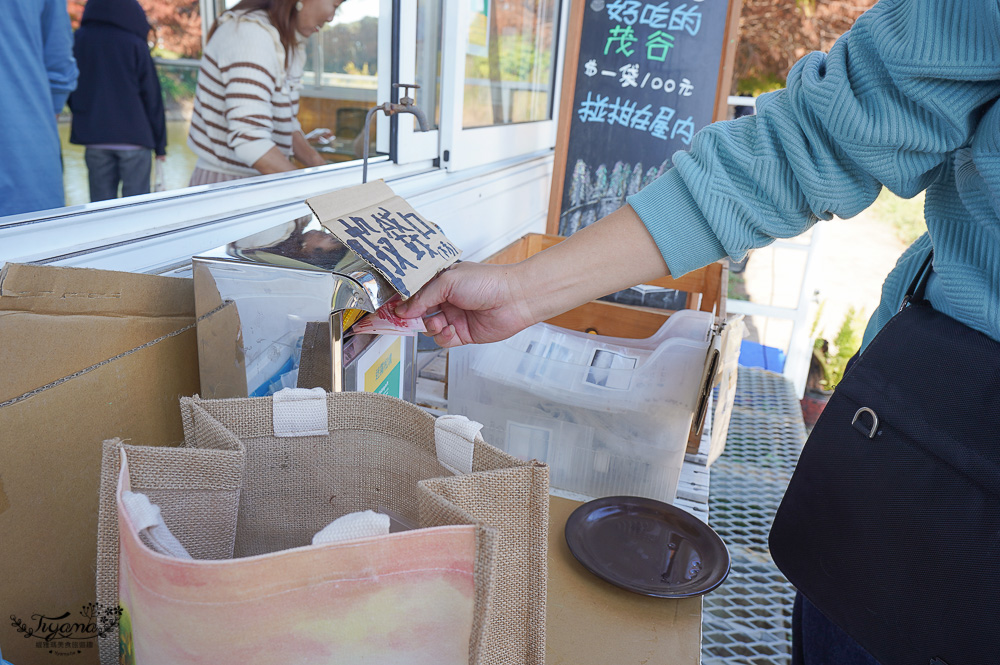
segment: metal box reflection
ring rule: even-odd
[[[321,225],[315,216],[306,216],[214,249],[192,259],[198,324],[197,330],[202,396],[215,398],[269,395],[284,387],[321,387],[328,391],[369,389],[396,395],[397,390],[376,382],[382,377],[365,376],[364,366],[373,363],[372,354],[398,354],[387,367],[399,365],[397,396],[413,401],[415,374],[415,338],[407,335],[392,352],[373,335],[355,335],[344,344],[343,313],[354,308],[372,313],[397,293],[374,269]]]

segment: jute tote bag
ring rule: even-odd
[[[203,400],[197,397],[180,400],[186,442],[179,448],[133,446],[117,440],[104,442],[96,590],[101,607],[121,607],[119,630],[99,638],[102,663],[199,663],[253,665],[260,663],[399,663],[544,664],[549,468],[537,462],[523,462],[483,442],[474,423],[434,417],[399,399],[375,394],[296,391],[294,397]],[[386,513],[413,529],[314,545],[313,537],[342,515],[369,510]],[[163,526],[151,528],[125,507],[138,493],[159,509]],[[154,536],[157,528],[166,529],[191,558],[163,553]]]

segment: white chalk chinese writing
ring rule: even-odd
[[[581,101],[577,114],[581,122],[586,123],[594,122],[620,126],[643,132],[647,132],[652,136],[661,140],[678,139],[688,146],[691,142],[695,131],[693,116],[675,120],[676,109],[666,106],[660,106],[655,109],[652,104],[647,104],[640,108],[637,102],[618,96],[612,102],[609,96],[588,92],[585,100]]]

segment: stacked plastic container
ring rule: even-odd
[[[643,340],[594,335],[540,323],[505,341],[492,344],[459,347],[449,350],[448,410],[484,424],[483,436],[487,441],[522,459],[536,459],[549,463],[552,487],[595,497],[622,494],[642,496],[673,502],[705,364],[713,318],[711,313],[685,309],[670,316],[654,335]]]

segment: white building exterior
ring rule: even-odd
[[[415,96],[420,107],[439,112],[439,121],[430,132],[417,132],[412,115],[400,115],[395,130],[386,116],[377,113],[377,155],[369,161],[368,179],[382,179],[423,214],[438,224],[468,260],[481,260],[527,233],[545,231],[561,88],[564,46],[570,3],[566,0],[538,0],[527,4],[555,19],[546,80],[502,85],[501,102],[494,85],[494,104],[509,104],[514,89],[528,89],[546,96],[548,108],[537,121],[515,122],[508,116],[502,124],[464,128],[470,89],[485,85],[464,67],[470,47],[469,27],[477,17],[468,0],[353,0],[378,15],[378,88],[373,100],[369,84],[335,92],[345,77],[326,77],[334,82],[324,89],[322,70],[315,77],[314,95],[368,95],[369,106],[392,99],[392,82],[423,81],[423,88]],[[36,263],[183,276],[190,274],[190,257],[311,212],[304,202],[309,197],[362,183],[362,161],[358,160],[286,173],[0,218],[0,262]],[[805,317],[811,285],[804,282],[797,309],[784,309],[730,301],[729,311],[791,319],[794,326],[786,371],[801,393],[811,351]],[[200,0],[206,33],[210,19],[232,0]],[[748,104],[747,98],[731,98],[730,103]],[[437,75],[428,85],[428,71]],[[498,0],[486,0],[485,8]]]

